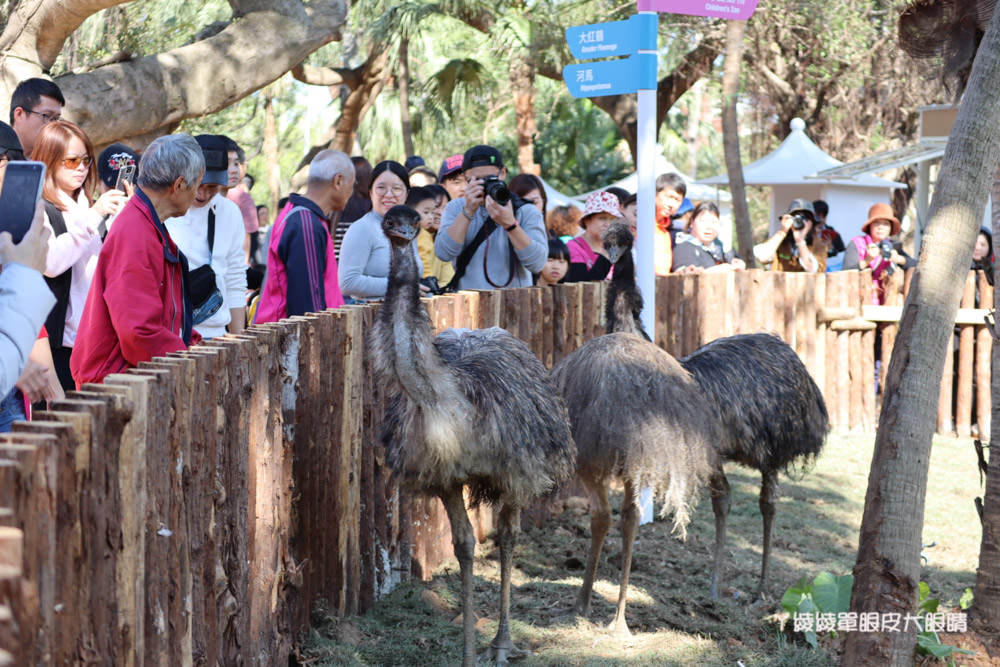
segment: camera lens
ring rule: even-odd
[[[510,200],[511,194],[504,181],[494,177],[487,179],[484,183],[484,193],[493,199],[498,204],[502,206],[506,205]]]
[[[803,216],[799,215],[793,215],[793,228],[796,230],[802,230],[805,226],[806,220]]]

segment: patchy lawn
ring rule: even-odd
[[[813,577],[823,569],[841,575],[853,568],[874,437],[832,434],[816,464],[782,481],[781,498],[776,512],[769,599],[753,602],[760,565],[761,523],[758,507],[759,474],[734,465],[726,467],[733,495],[719,601],[707,597],[715,523],[707,490],[701,496],[684,544],[671,536],[669,520],[639,527],[626,616],[634,637],[623,642],[603,629],[613,616],[618,587],[621,542],[616,521],[606,541],[597,575],[590,619],[570,619],[563,615],[576,599],[589,547],[589,518],[584,504],[567,502],[564,511],[540,528],[530,528],[521,535],[515,556],[511,616],[513,641],[535,653],[520,665],[727,665],[804,667],[839,664],[839,642],[824,641],[818,651],[788,641],[779,628],[785,616],[779,604],[782,593],[802,576]],[[302,645],[303,662],[315,665],[452,665],[461,663],[461,628],[458,620],[460,583],[457,562],[451,558],[426,582],[411,582],[398,588],[365,616],[336,620],[318,608],[313,615],[313,629]],[[922,576],[945,608],[956,607],[965,588],[974,585],[981,531],[972,498],[982,493],[971,440],[936,439],[932,453],[924,527],[926,564]],[[477,547],[475,591],[481,651],[495,634],[499,601],[499,572],[494,544],[489,541]]]

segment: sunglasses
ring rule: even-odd
[[[62,160],[62,165],[70,169],[75,169],[82,165],[86,167],[92,162],[92,158],[89,154],[84,156],[70,157]]]

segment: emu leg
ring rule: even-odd
[[[769,566],[772,526],[776,505],[780,492],[776,471],[768,471],[762,473],[761,493],[759,499],[759,505],[763,520],[763,548],[760,580],[757,591],[757,598],[761,599],[766,595]]]
[[[473,570],[475,539],[465,505],[461,486],[441,494],[441,498],[449,518],[455,555],[459,562],[462,582],[462,604],[464,643],[463,652],[463,667],[473,667],[476,663],[476,642],[475,617],[473,601]]]
[[[726,477],[721,467],[714,471],[709,481],[713,510],[715,516],[716,538],[714,552],[714,562],[710,585],[710,596],[716,600],[719,596],[718,586],[719,582],[719,575],[726,539],[726,523],[731,504],[730,499],[730,488]]]
[[[622,555],[620,588],[618,602],[615,616],[609,627],[618,635],[628,636],[632,635],[625,620],[625,611],[635,535],[639,519],[638,490],[631,480],[625,480],[622,507],[621,529],[622,533]]]
[[[610,505],[606,486],[600,482],[585,482],[591,492],[591,523],[592,541],[587,566],[576,607],[576,612],[585,617],[589,615],[591,594],[601,550],[610,526]]]
[[[515,646],[510,637],[509,622],[511,574],[513,555],[520,519],[520,508],[504,505],[499,515],[497,536],[500,551],[501,594],[500,617],[498,631],[489,649],[480,656],[481,659],[494,661],[496,665],[507,665],[509,659],[519,659],[531,655],[531,651],[523,650]]]

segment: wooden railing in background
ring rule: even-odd
[[[260,326],[160,359],[72,394],[0,438],[0,651],[0,664],[284,664],[318,600],[339,615],[360,613],[409,576],[427,577],[451,551],[448,523],[437,499],[403,496],[388,473],[378,431],[384,396],[372,379],[364,344],[378,306],[348,307]],[[794,347],[825,393],[834,428],[873,431],[876,417],[874,340],[880,327],[882,368],[891,352],[896,326],[885,309],[861,316],[872,282],[867,271],[812,276],[751,271],[747,273],[686,275],[658,279],[657,343],[678,357],[719,336],[762,330],[776,332]],[[603,283],[442,295],[427,302],[436,328],[503,326],[526,342],[548,367],[603,331]],[[989,423],[989,363],[992,338],[984,326],[959,323],[955,422],[960,432],[971,427],[972,381],[976,381],[976,419],[982,431]],[[492,528],[492,515],[485,509],[471,513],[480,541]],[[902,304],[903,275],[897,275],[888,304]],[[991,290],[980,284],[980,301],[992,303]],[[974,305],[974,287],[962,304]],[[941,390],[951,392],[951,373]]]

